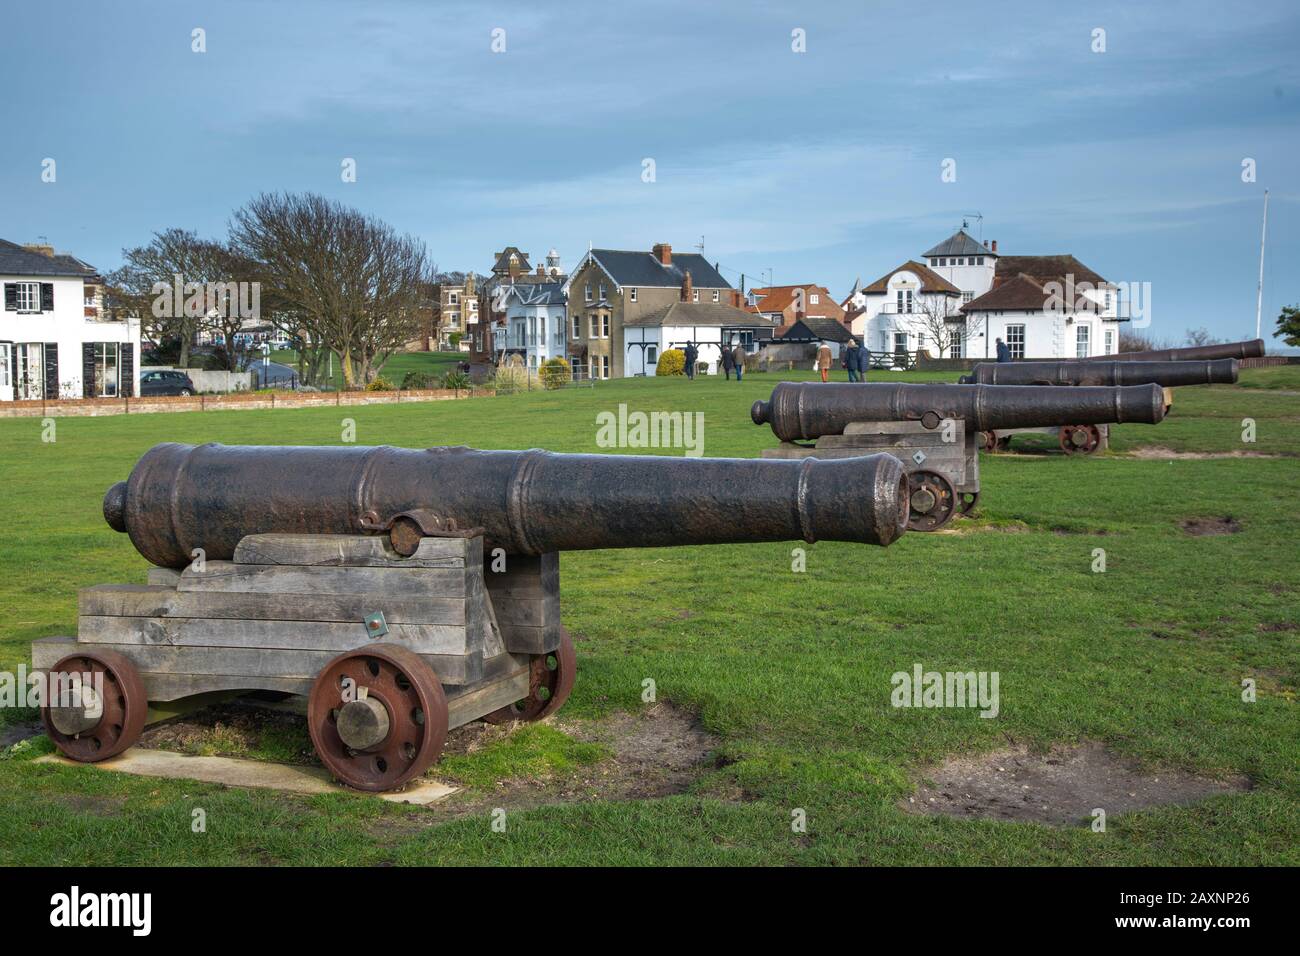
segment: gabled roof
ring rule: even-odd
[[[1085,281],[1099,287],[1109,283],[1070,254],[1044,256],[1009,256],[1001,258],[997,262],[994,277],[995,289],[1001,279],[1008,279],[1022,274],[1030,276],[1042,284],[1054,280],[1064,284],[1067,275],[1071,275],[1076,285]]]
[[[497,255],[497,259],[491,270],[495,273],[508,273],[510,258],[512,254],[516,257],[519,269],[524,272],[532,271],[528,259],[528,254],[513,246],[508,246]]]
[[[852,336],[850,330],[840,322],[830,319],[812,316],[807,316],[784,327],[784,331],[779,333],[776,338],[797,340],[818,339],[839,342],[847,342]]]
[[[923,254],[924,257],[980,255],[997,256],[993,252],[971,237],[962,229]]]
[[[15,243],[0,239],[0,274],[19,276],[83,277],[87,278],[96,276],[96,269],[70,255],[57,255],[49,256],[37,251],[33,251]]]
[[[1049,297],[1041,284],[1031,276],[1022,273],[1006,280],[988,292],[963,305],[960,310],[966,313],[982,311],[1042,311],[1046,306]]]
[[[520,282],[508,287],[507,299],[517,299],[521,305],[535,306],[564,305],[567,299],[564,289],[564,282],[557,280],[543,282]]]
[[[704,257],[697,253],[672,253],[670,266],[665,266],[650,252],[601,249],[592,249],[584,260],[593,259],[620,286],[645,287],[680,287],[688,270],[691,274],[693,287],[697,289],[731,289],[730,285]],[[574,273],[581,269],[581,263]]]
[[[889,280],[899,272],[906,271],[915,273],[921,281],[921,292],[961,295],[960,290],[930,268],[916,261],[909,260],[861,290],[865,294],[883,294],[887,292]]]
[[[804,313],[816,315],[818,310],[824,310],[829,313],[828,317],[835,318],[835,313],[842,311],[829,292],[825,287],[809,283],[810,284],[777,286],[751,289],[752,293],[759,298],[756,304],[757,311],[765,313],[780,313],[794,303],[797,292],[801,291],[805,292]],[[810,296],[814,294],[820,295],[821,301],[813,306]]]
[[[624,325],[629,327],[694,326],[708,326],[754,328],[775,328],[774,323],[765,317],[725,303],[698,303],[676,302],[669,306],[625,321]]]

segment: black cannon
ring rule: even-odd
[[[1170,400],[1166,390],[1156,385],[1113,387],[1045,387],[1010,385],[905,384],[901,383],[835,384],[780,382],[767,402],[755,402],[750,413],[755,424],[768,424],[783,444],[763,454],[775,458],[832,458],[888,451],[900,457],[909,474],[909,529],[932,532],[956,515],[968,513],[979,498],[977,435],[1001,429],[1061,426],[1063,430],[1123,422],[1159,423],[1165,415]],[[798,443],[813,439],[815,447]]]
[[[1200,346],[1128,352],[1095,356],[1079,361],[1121,361],[1125,362],[1170,361],[1197,361],[1219,359],[1245,359],[1264,356],[1265,352],[1265,344],[1262,338],[1244,341]]]
[[[1044,362],[978,363],[969,374],[958,379],[960,384],[1013,385],[1100,386],[1106,387],[1155,384],[1164,387],[1211,384],[1230,384],[1238,381],[1239,362],[1235,358],[1193,361],[1105,361],[1081,360]]]
[[[104,498],[104,515],[152,564],[147,585],[94,586],[80,592],[78,637],[38,639],[32,646],[36,668],[71,680],[77,694],[42,706],[46,728],[57,747],[73,759],[96,762],[119,753],[137,740],[153,704],[163,715],[255,690],[303,695],[315,750],[337,779],[361,790],[386,790],[411,783],[438,758],[448,729],[479,719],[495,722],[542,719],[561,707],[573,686],[577,658],[559,613],[559,550],[831,539],[888,546],[906,530],[908,485],[901,462],[887,454],[836,461],[780,461],[554,454],[542,451],[480,451],[467,448],[160,446],[153,447]]]

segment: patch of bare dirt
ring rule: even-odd
[[[1100,742],[1088,742],[1077,746],[1055,747],[1046,754],[1033,754],[1024,745],[975,757],[956,757],[923,774],[915,795],[901,803],[902,808],[913,813],[1040,823],[1051,825],[1090,825],[1094,809],[1102,808],[1108,817],[1154,806],[1192,804],[1211,797],[1250,790],[1250,780],[1241,776],[1218,780],[1175,770],[1146,770],[1111,752]]]
[[[7,724],[0,728],[0,750],[4,749],[24,740],[45,733],[45,727],[40,719],[23,721]]]
[[[1129,457],[1146,460],[1193,460],[1247,458],[1275,458],[1294,457],[1286,453],[1271,453],[1255,451],[1239,450],[1224,452],[1181,452],[1162,446],[1144,446],[1129,451]]]
[[[1240,533],[1243,529],[1242,525],[1230,515],[1221,517],[1201,518],[1187,518],[1179,522],[1180,527],[1186,532],[1195,536],[1223,535]]]
[[[149,749],[237,756],[259,752],[272,736],[279,742],[287,739],[300,738],[305,745],[292,755],[294,763],[309,765],[317,762],[307,736],[303,715],[289,708],[279,709],[260,703],[236,700],[206,708],[146,728],[136,746]],[[276,751],[282,751],[284,746],[276,746]]]
[[[1259,629],[1264,632],[1269,633],[1285,632],[1289,631],[1296,630],[1299,625],[1294,621],[1280,621],[1264,623],[1259,625]]]

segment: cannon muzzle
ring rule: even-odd
[[[908,517],[908,485],[899,460],[887,454],[836,460],[709,459],[611,455],[567,455],[541,451],[484,451],[467,448],[317,447],[190,445],[168,443],[155,446],[138,461],[127,481],[115,484],[104,497],[104,516],[112,528],[127,533],[138,551],[157,566],[185,567],[200,548],[208,560],[230,560],[241,537],[256,533],[391,534],[397,547],[399,530],[415,523],[424,533],[483,533],[487,544],[514,554],[537,555],[551,551],[795,540],[837,540],[887,545],[903,534]]]
[[[1263,356],[1265,352],[1265,343],[1261,338],[1246,341],[1180,348],[1163,349],[1095,356],[1081,361],[1163,362],[1168,361],[1197,361],[1217,359],[1244,359]]]
[[[769,402],[755,402],[750,414],[756,424],[768,423],[777,437],[786,442],[843,433],[846,426],[855,422],[918,421],[933,429],[946,419],[963,419],[968,431],[1129,422],[1159,423],[1168,408],[1164,389],[1156,384],[1115,387],[1043,387],[969,384],[843,383],[832,384],[782,382],[775,387]]]
[[[980,363],[974,366],[970,374],[961,378],[960,382],[966,384],[1089,386],[1117,386],[1155,384],[1164,387],[1211,384],[1228,384],[1237,382],[1239,363],[1235,358],[1197,361],[1087,361]]]

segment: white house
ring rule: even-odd
[[[997,241],[981,243],[961,230],[923,254],[922,261],[911,260],[862,289],[857,284],[844,302],[852,330],[871,350],[900,353],[926,349],[934,356],[975,358],[996,357],[996,338],[1007,342],[1015,358],[1074,358],[1118,352],[1119,298],[1115,287],[1072,256],[999,256]]]
[[[495,309],[504,308],[504,318],[501,322],[501,329],[493,337],[493,346],[496,352],[495,358],[498,364],[516,354],[528,368],[537,368],[549,358],[565,356],[566,305],[567,301],[563,280],[558,278],[554,281],[515,283],[499,288],[494,297]]]
[[[624,342],[627,352],[624,361],[627,375],[655,375],[660,354],[669,349],[683,350],[693,341],[698,349],[697,363],[707,363],[707,375],[721,372],[722,347],[733,348],[737,343],[751,353],[759,343],[770,339],[777,324],[769,318],[723,303],[677,302],[665,307],[624,320]]]
[[[0,239],[0,283],[3,287],[4,309],[0,314],[0,400],[138,395],[140,328],[138,319],[106,320],[99,278],[92,267],[70,255],[56,254],[51,246],[17,244]]]

